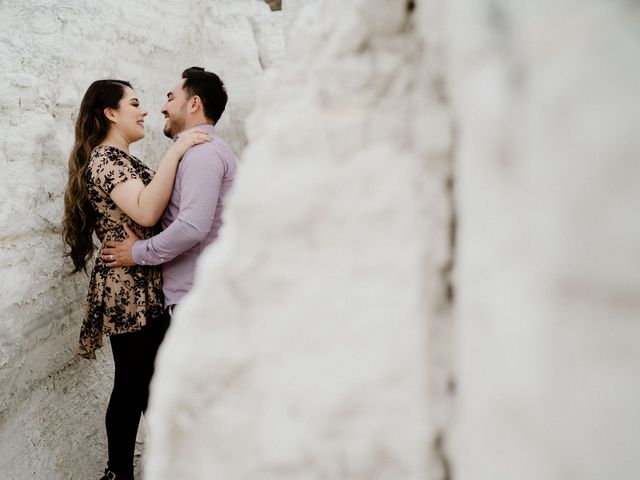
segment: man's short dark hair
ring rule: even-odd
[[[228,98],[223,82],[215,73],[209,72],[200,67],[191,67],[183,71],[182,76],[184,80],[183,89],[189,98],[196,95],[201,98],[205,117],[217,123],[225,109]]]

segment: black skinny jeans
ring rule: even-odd
[[[118,480],[133,480],[133,464],[136,436],[142,412],[146,410],[149,394],[149,386],[153,373],[156,354],[169,325],[170,317],[166,312],[163,316],[150,322],[139,331],[109,336],[115,365],[114,384],[106,415],[106,425],[108,444],[108,468],[116,475]]]

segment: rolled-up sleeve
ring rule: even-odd
[[[181,161],[177,178],[180,182],[180,195],[179,212],[176,219],[159,234],[150,239],[137,241],[134,245],[132,255],[135,262],[141,265],[158,265],[169,261],[192,248],[204,239],[212,227],[225,171],[225,163],[219,153],[209,148],[202,148],[194,147],[187,152]]]

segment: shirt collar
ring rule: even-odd
[[[211,135],[215,134],[216,133],[215,128],[215,126],[211,124],[199,124],[201,125],[196,125],[192,127],[189,128],[192,129],[198,129],[202,130]],[[179,132],[174,139],[175,142],[180,136],[183,132]]]

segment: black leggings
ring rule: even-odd
[[[146,410],[149,393],[149,385],[154,369],[155,356],[169,325],[169,316],[166,314],[152,321],[140,330],[135,332],[111,335],[110,340],[115,365],[114,384],[106,415],[106,425],[108,444],[108,468],[117,475],[117,480],[133,480],[133,462],[136,436],[142,412]]]

